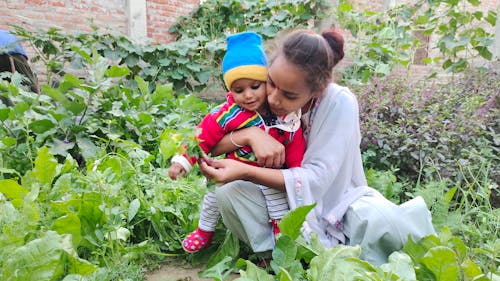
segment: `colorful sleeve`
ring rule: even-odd
[[[295,132],[291,134],[292,140],[285,145],[285,164],[287,168],[300,167],[302,162],[305,150],[305,140],[302,132],[302,128],[300,128]]]
[[[226,107],[225,104],[217,111],[211,113],[204,117],[202,121],[198,126],[201,131],[198,137],[200,142],[200,146],[204,152],[208,154],[217,143],[224,137],[225,131],[223,127],[216,121],[219,116],[221,111],[225,110]]]

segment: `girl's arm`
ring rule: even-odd
[[[246,146],[250,146],[257,159],[260,166],[266,167],[277,168],[281,167],[285,161],[285,146],[261,129],[257,127],[250,127],[233,131],[232,135],[227,134],[210,150],[211,154],[216,156],[233,151],[239,147],[235,145]]]
[[[285,191],[285,183],[282,171],[278,169],[265,168],[248,165],[231,159],[210,160],[210,166],[204,158],[199,162],[200,169],[205,176],[210,179],[214,179],[216,182],[225,183],[237,180],[245,180],[249,181],[272,188]]]

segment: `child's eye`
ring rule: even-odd
[[[242,93],[243,91],[243,89],[241,88],[236,88],[232,91],[235,93]]]
[[[254,90],[258,89],[261,85],[261,83],[257,83],[255,84],[254,84],[250,87]]]

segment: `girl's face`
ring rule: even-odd
[[[235,103],[241,107],[247,110],[252,111],[256,111],[262,114],[264,114],[267,108],[266,103],[266,82],[264,81],[253,80],[253,79],[242,78],[237,80],[232,83],[230,90],[233,96]]]
[[[278,116],[283,116],[289,113],[294,112],[301,108],[302,108],[304,114],[307,109],[307,104],[312,98],[317,96],[321,93],[312,93],[305,80],[303,72],[294,65],[288,62],[285,57],[280,55],[273,62],[268,71],[267,95],[268,103],[272,112]]]

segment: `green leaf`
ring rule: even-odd
[[[284,268],[280,268],[277,275],[279,281],[293,281],[292,277]]]
[[[489,51],[487,47],[483,46],[476,46],[474,49],[478,52],[480,56],[488,60],[491,60],[493,56],[493,54]]]
[[[300,236],[300,230],[305,220],[307,215],[317,204],[311,204],[313,205],[301,206],[288,212],[280,222],[279,225],[281,232],[282,233],[289,236],[294,240]]]
[[[62,82],[59,86],[59,90],[62,92],[66,92],[68,90],[74,87],[80,86],[82,84],[82,80],[81,80],[76,76],[72,74],[66,73],[68,74],[65,74]]]
[[[146,113],[142,112],[138,114],[139,120],[141,121],[142,125],[146,125],[152,122],[154,116],[148,113]]]
[[[43,119],[42,120],[38,120],[34,121],[29,124],[29,128],[35,133],[40,134],[44,133],[49,130],[55,127],[55,125],[51,120]]]
[[[122,66],[122,67],[115,65],[112,66],[103,73],[108,77],[122,77],[127,75],[130,74],[130,69],[126,66]]]
[[[256,265],[249,261],[245,261],[247,266],[246,271],[240,271],[240,275],[242,277],[238,279],[240,280],[257,281],[274,281],[274,277],[262,269],[257,267]]]
[[[226,280],[227,276],[231,273],[231,266],[227,264],[233,261],[231,257],[227,256],[216,264],[210,267],[199,274],[201,278],[210,278],[214,280]]]
[[[462,263],[461,267],[463,270],[465,276],[465,280],[482,280],[481,276],[485,277],[481,270],[479,266],[469,259],[467,259]],[[486,277],[485,280],[489,280]]]
[[[33,170],[33,174],[39,181],[42,186],[46,184],[50,185],[56,175],[56,171],[57,161],[51,153],[50,153],[48,148],[44,146],[39,149],[37,157],[35,160],[35,167]]]
[[[481,20],[483,16],[483,12],[479,11],[477,11],[473,13],[473,15],[477,20]]]
[[[149,83],[143,79],[139,76],[135,76],[134,79],[137,83],[139,88],[140,89],[142,94],[145,95],[149,94]]]
[[[345,13],[347,12],[351,12],[349,11],[353,10],[353,6],[351,5],[347,2],[341,2],[343,3],[339,5],[337,9],[341,12]]]
[[[74,45],[72,47],[71,45],[71,50],[72,50],[77,53],[84,58],[87,62],[87,63],[91,64],[92,63],[92,59],[90,55],[90,54],[78,47]]]
[[[21,177],[21,176],[19,172],[14,169],[4,168],[0,167],[0,174],[16,174],[20,179]]]
[[[468,2],[474,6],[476,6],[476,7],[480,5],[481,4],[481,0],[467,0]]]
[[[8,119],[10,112],[10,108],[0,108],[0,121],[2,121],[2,122]]]
[[[84,159],[88,159],[96,157],[99,150],[99,148],[88,138],[79,136],[76,139],[77,144],[80,149],[80,152]]]
[[[433,273],[437,280],[444,281],[454,281],[458,280],[459,274],[459,267],[456,256],[455,252],[451,249],[447,247],[443,246],[436,246],[428,251],[421,260],[424,265]]]
[[[171,64],[171,60],[168,58],[165,58],[158,60],[159,65],[164,66],[169,66]]]
[[[381,265],[380,267],[384,272],[389,273],[393,273],[403,280],[410,281],[417,280],[413,264],[411,258],[406,254],[398,252],[393,252],[388,259],[388,263]]]
[[[210,77],[210,72],[208,71],[202,71],[200,72],[196,72],[196,75],[195,73],[198,82],[202,84],[203,84],[207,83]]]
[[[128,213],[128,222],[130,223],[137,213],[140,207],[140,202],[137,198],[130,202]]]
[[[72,238],[73,247],[77,248],[80,242],[81,238],[81,226],[79,217],[73,212],[72,212],[62,216],[55,220],[52,226],[52,230],[54,230],[60,234],[71,234]]]
[[[11,179],[8,179],[4,180],[0,180],[0,192],[2,193],[8,198],[12,200],[17,199],[23,199],[23,197],[27,194],[28,194],[29,190],[25,188],[20,185],[15,181]]]
[[[169,159],[177,153],[179,152],[179,149],[182,144],[181,143],[182,138],[181,135],[174,130],[167,128],[161,133],[160,138],[160,143],[159,150],[164,159]]]
[[[64,107],[74,114],[72,115],[78,115],[84,111],[86,107],[86,104],[78,102],[71,101],[69,102],[64,104]]]
[[[234,234],[227,230],[225,238],[223,242],[214,254],[213,253],[205,266],[210,269],[210,267],[214,266],[229,257],[233,260],[237,258],[239,254],[240,250],[239,240]]]
[[[65,156],[68,154],[68,150],[72,149],[74,147],[75,143],[73,142],[65,142],[55,138],[53,139],[52,140],[52,144],[50,148],[50,153],[57,155]]]
[[[151,94],[151,98],[153,102],[153,104],[157,105],[158,104],[165,103],[169,100],[173,99],[174,98],[172,94],[172,85],[170,84],[162,85],[164,84],[158,84],[153,94]]]
[[[361,273],[376,271],[369,263],[360,260],[359,257],[361,250],[360,246],[351,247],[351,246],[338,245],[332,248],[327,249],[320,255],[319,255],[311,260],[310,267],[307,271],[307,275],[311,281],[334,280],[361,280]]]
[[[304,239],[303,237],[299,237],[296,241],[298,245],[297,254],[297,259],[302,259],[308,263],[316,256],[322,253],[325,249],[324,245],[322,243],[318,237],[316,233],[311,233],[309,240],[309,242]]]
[[[496,19],[498,15],[493,11],[491,10],[487,12],[489,13],[488,14],[486,18],[485,18],[488,23],[492,26],[495,26],[496,22]]]
[[[382,64],[378,64],[375,69],[375,73],[377,73],[381,74],[386,75],[388,74],[390,70],[390,66],[387,64],[386,64],[380,63]]]
[[[271,262],[271,266],[275,272],[279,272],[281,268],[288,268],[292,263],[295,259],[297,252],[297,246],[293,240],[289,236],[282,234],[278,239],[276,243],[275,249],[273,251],[272,255],[273,259]]]
[[[75,273],[86,274],[91,272],[97,268],[88,262],[79,258],[71,244],[68,240],[69,236],[62,236],[53,231],[48,231],[43,237],[30,241],[25,245],[18,248],[4,261],[2,271],[3,276],[9,276],[11,281],[34,280],[58,280],[63,277],[67,266],[69,273]]]
[[[416,23],[419,24],[424,24],[428,23],[429,19],[430,18],[426,15],[419,15],[417,18],[417,19]]]
[[[102,233],[99,232],[97,227],[104,224],[106,220],[106,216],[102,210],[100,209],[100,205],[103,199],[99,193],[94,192],[92,193],[83,193],[78,210],[78,216],[79,216],[81,225],[82,243],[87,242],[92,245],[99,246],[99,241],[103,240]]]
[[[10,147],[16,145],[17,141],[15,138],[11,137],[6,137],[2,139],[2,142],[5,146]]]

